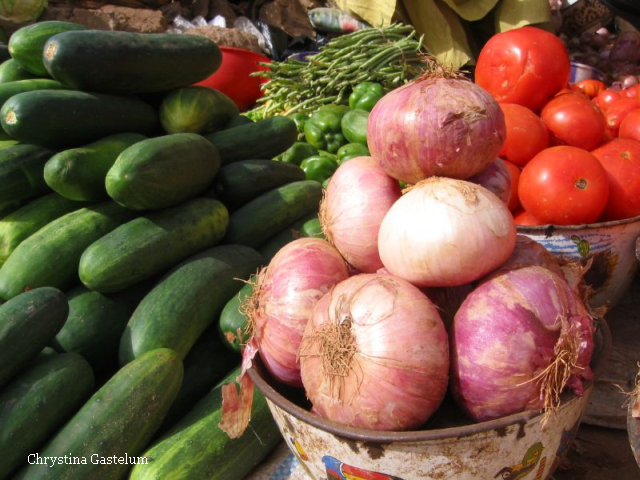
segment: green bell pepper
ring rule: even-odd
[[[322,186],[323,190],[326,190],[328,187],[330,181],[332,177],[329,177],[322,182]]]
[[[370,152],[366,145],[359,143],[347,143],[341,147],[337,152],[338,163],[341,165],[344,162],[353,158],[364,156],[370,156]]]
[[[302,161],[300,166],[305,172],[307,180],[314,180],[321,183],[333,174],[338,167],[337,161],[329,157],[318,155],[309,157]]]
[[[329,104],[321,107],[316,111],[329,111],[333,112],[337,114],[341,117],[345,115],[350,109],[349,107],[345,105],[333,104]]]
[[[303,113],[299,112],[293,114],[288,117],[292,120],[293,120],[296,125],[297,130],[300,134],[304,133],[304,127],[306,123],[306,122],[309,118],[309,116]]]
[[[331,153],[336,153],[339,148],[347,142],[342,132],[341,123],[341,118],[337,113],[327,110],[319,110],[312,115],[306,123],[304,129],[306,141],[315,147],[320,150],[325,150]]]
[[[281,155],[281,161],[285,163],[291,163],[296,165],[300,165],[303,160],[311,156],[318,155],[318,150],[312,145],[308,143],[304,142],[296,142]]]
[[[369,112],[361,109],[358,109],[350,111],[343,116],[341,122],[341,129],[344,136],[350,143],[360,143],[366,145],[367,143],[367,127]]]
[[[300,232],[302,237],[326,239],[323,232],[319,218],[316,217],[306,221],[303,225]]]
[[[352,109],[361,109],[371,111],[376,103],[384,96],[385,92],[383,87],[381,84],[372,82],[363,82],[356,85],[349,97],[349,107]]]

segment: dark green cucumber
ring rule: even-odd
[[[239,373],[239,368],[231,373],[190,411],[187,415],[146,451],[143,455],[151,459],[148,464],[135,465],[129,480],[183,479],[241,480],[266,458],[277,445],[282,441],[282,437],[267,405],[266,400],[260,391],[254,390],[250,425],[239,439],[232,439],[217,426],[221,420],[222,399],[221,388],[223,384],[234,382]]]
[[[312,180],[305,180],[288,184],[269,191],[259,196],[236,211],[230,217],[229,225],[224,241],[230,243],[250,246],[255,248],[260,246],[270,238],[281,231],[294,221],[317,210],[322,196],[322,188],[320,184]]]
[[[232,119],[239,116],[239,110],[235,103],[223,93],[217,90],[201,86],[192,86],[173,90],[163,100],[159,109],[160,122],[167,133],[178,133],[185,132],[205,134],[220,130]]]
[[[140,302],[153,286],[153,281],[140,283],[115,294],[107,295],[90,290],[83,286],[79,286],[66,293],[69,305],[69,314],[66,322],[55,338],[55,346],[66,352],[72,352],[82,355],[97,373],[105,373],[117,369],[118,363],[118,348],[122,334],[133,312]]]
[[[81,255],[88,246],[123,223],[133,218],[135,214],[112,202],[104,202],[69,213],[51,222],[26,239],[18,246],[0,269],[0,297],[6,300],[30,289],[43,286],[51,286],[64,290],[78,283],[78,267]]]
[[[203,397],[223,378],[232,370],[240,364],[241,358],[239,354],[235,354],[226,349],[214,329],[208,328],[200,337],[184,360],[184,378],[179,392],[167,415],[159,433],[166,431],[189,412],[197,402]]]
[[[105,180],[108,172],[115,162],[118,156],[127,148],[146,139],[144,135],[136,133],[121,133],[108,136],[90,144],[77,148],[66,150],[56,154],[46,163],[44,170],[44,178],[49,187],[67,199],[82,201],[101,201],[109,198],[105,186]]]
[[[305,172],[296,165],[268,160],[244,160],[223,167],[215,178],[214,187],[221,201],[231,209],[236,209],[264,193],[270,190],[295,181],[305,180]]]
[[[4,83],[0,83],[0,106],[4,104],[8,99],[17,94],[27,92],[39,90],[57,90],[65,88],[60,82],[50,79],[45,79],[37,78],[35,79],[21,80]]]
[[[224,129],[234,128],[235,127],[255,123],[250,118],[245,115],[238,115],[234,117],[228,122],[228,123],[224,125]]]
[[[32,74],[22,67],[17,61],[12,59],[8,59],[0,64],[0,84],[22,80],[38,78],[37,76]]]
[[[259,247],[259,251],[269,262],[273,258],[278,251],[285,245],[298,238],[302,238],[302,230],[306,222],[315,218],[318,218],[316,208],[316,211],[297,220],[286,227],[275,235],[270,238]]]
[[[47,346],[64,324],[68,313],[68,303],[62,292],[54,288],[44,287],[26,292],[8,301],[0,306],[0,388],[1,388]]]
[[[94,384],[94,376],[90,366],[80,355],[69,353],[48,356],[22,373],[0,393],[0,462],[0,478],[9,478],[9,474],[25,462],[29,454],[33,454],[59,427],[63,425],[88,398],[92,392]]]
[[[84,207],[85,204],[67,199],[55,193],[51,193],[33,200],[0,220],[0,266],[4,263],[17,246],[40,229],[61,216]]]
[[[229,217],[226,207],[218,201],[206,198],[198,198],[172,208],[144,215],[121,226],[88,247],[80,259],[79,274],[81,281],[90,289],[106,293],[119,291],[164,271],[184,259],[218,243],[224,235],[228,225]]]
[[[147,34],[113,31],[86,30],[60,33],[49,39],[43,50],[43,60],[46,68],[52,77],[74,89],[89,91],[125,94],[168,91],[193,84],[205,79],[215,72],[221,63],[221,52],[215,43],[201,36],[170,34]]]
[[[54,35],[67,31],[78,30],[86,30],[86,27],[75,23],[60,21],[47,21],[36,23],[20,28],[11,35],[8,46],[11,56],[25,69],[31,73],[38,76],[50,76],[43,62],[43,48],[48,39]]]
[[[4,130],[12,137],[21,141],[51,147],[73,147],[82,145],[116,133],[139,133],[150,136],[160,127],[156,112],[152,107],[138,98],[67,90],[38,90],[17,94],[6,101],[0,111],[0,121]]]
[[[0,219],[4,218],[8,215],[16,211],[24,206],[28,204],[31,199],[23,199],[19,200],[11,200],[0,202]]]
[[[294,121],[284,116],[276,116],[248,124],[222,130],[204,136],[215,145],[220,154],[222,165],[226,165],[240,160],[259,159],[271,159],[287,150],[297,140],[297,129]]]
[[[29,144],[18,144],[0,150],[0,201],[18,200],[41,195],[50,191],[43,177],[44,165],[55,153],[47,148]]]
[[[121,153],[107,174],[105,184],[109,196],[122,205],[132,210],[157,210],[177,205],[203,192],[211,183],[220,167],[220,159],[216,148],[201,136],[193,133],[177,133],[144,140],[128,148]]]
[[[67,456],[85,458],[87,464],[59,463],[53,468],[49,465],[36,464],[28,465],[17,477],[30,480],[43,479],[74,479],[109,480],[125,478],[129,470],[161,424],[180,387],[183,374],[182,362],[175,353],[167,349],[159,349],[149,353],[124,367],[102,386],[47,444],[38,454],[42,457],[62,457]]]
[[[243,311],[242,306],[245,301],[252,296],[254,287],[253,280],[244,284],[237,294],[232,297],[223,308],[218,321],[218,333],[225,346],[231,350],[240,353],[242,346],[250,339],[246,329],[248,321],[248,318]]]
[[[6,42],[6,39],[2,38],[0,44],[0,62],[3,62],[8,60],[12,58],[11,57],[8,46]]]
[[[225,304],[242,286],[240,279],[246,279],[264,263],[263,257],[253,249],[238,245],[225,245],[206,250],[188,259],[171,269],[156,285],[135,310],[123,334],[120,344],[119,363],[124,364],[155,348],[167,347],[175,350],[183,359],[200,335],[216,320]]]

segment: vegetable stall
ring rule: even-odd
[[[491,36],[479,51],[472,73],[442,61],[413,26],[399,21],[373,28],[357,21],[355,30],[328,37],[315,53],[256,63],[251,78],[260,83],[261,95],[248,110],[230,93],[203,84],[219,72],[231,50],[199,35],[98,30],[67,20],[32,21],[10,33],[0,78],[0,478],[84,478],[250,478],[278,452],[289,451],[287,478],[505,478],[517,471],[520,478],[549,478],[565,461],[611,350],[610,312],[636,284],[635,240],[640,236],[640,99],[636,83],[573,79],[570,53],[560,37],[535,26],[512,28]]]

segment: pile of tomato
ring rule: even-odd
[[[512,192],[509,204],[518,225],[573,225],[625,219],[640,216],[640,98],[637,85],[625,90],[614,91],[601,81],[588,79],[574,84],[569,83],[570,61],[564,44],[554,35],[533,27],[525,27],[494,35],[480,53],[475,72],[476,82],[494,96],[503,110],[507,130],[505,143],[499,155],[508,164],[512,178]]]

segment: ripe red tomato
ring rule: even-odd
[[[640,143],[629,139],[615,139],[600,146],[591,152],[600,162],[608,174],[609,182],[609,200],[601,217],[604,221],[625,219],[640,215]]]
[[[567,84],[570,74],[570,63],[566,48],[559,38],[549,32],[533,27],[522,27],[499,33],[490,38],[481,51],[478,58],[475,71],[475,82],[486,90],[499,102],[520,104],[536,112],[540,110],[547,101]]]
[[[520,168],[513,163],[505,159],[504,162],[508,167],[511,180],[511,191],[509,199],[507,203],[508,207],[511,212],[515,212],[520,206],[518,195],[518,187],[520,175]]]
[[[576,83],[576,87],[585,94],[588,98],[592,99],[596,97],[601,91],[606,90],[607,87],[605,83],[599,80],[593,79],[585,79]]]
[[[547,128],[542,120],[534,113],[529,109],[517,104],[500,103],[505,118],[506,134],[505,141],[501,150],[498,154],[499,157],[509,160],[518,165],[523,166],[540,151],[549,146],[549,134]]]
[[[513,214],[514,220],[514,224],[522,226],[534,226],[541,225],[543,224],[536,219],[528,212],[521,208]]]
[[[619,135],[619,129],[621,123],[629,112],[640,107],[640,101],[634,98],[619,98],[608,105],[605,116],[607,127],[607,134],[611,137],[616,139]]]
[[[558,146],[545,149],[533,158],[522,170],[519,185],[519,197],[523,208],[539,221],[544,224],[570,225],[596,222],[606,206],[609,193],[609,182],[606,171],[595,156],[585,150],[570,146]]]
[[[592,149],[599,144],[603,137],[606,125],[602,111],[592,102],[583,96],[575,94],[566,94],[560,96],[556,96],[547,103],[542,110],[541,117],[552,135],[558,144],[565,144],[588,150]]]
[[[624,139],[630,139],[635,140],[640,142],[640,108],[631,111],[627,114],[620,124],[619,132],[618,137]]]
[[[620,95],[623,97],[632,98],[636,98],[638,95],[638,89],[640,88],[640,84],[637,84],[620,91]]]
[[[592,101],[605,113],[609,104],[618,99],[623,97],[616,91],[607,89],[599,93]]]

